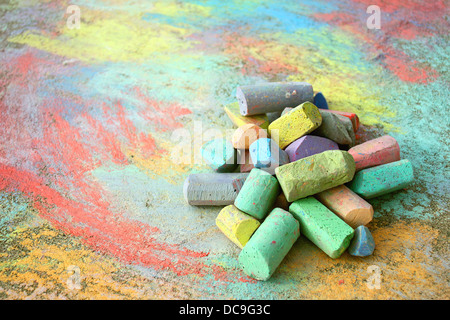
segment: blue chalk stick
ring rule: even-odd
[[[372,254],[375,248],[375,244],[374,240],[370,231],[367,227],[363,226],[358,226],[355,230],[354,236],[350,245],[348,251],[351,255],[363,257],[368,256]]]
[[[274,141],[269,138],[260,138],[251,144],[249,150],[252,162],[256,168],[265,168],[279,166],[289,163],[289,157],[285,151],[279,148],[275,141]]]
[[[321,92],[319,92],[314,95],[314,100],[313,104],[319,108],[322,109],[329,109],[328,106],[327,102],[324,96]]]

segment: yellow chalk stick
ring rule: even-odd
[[[252,235],[260,225],[259,221],[251,216],[243,212],[238,209],[233,205],[228,205],[222,209],[216,219],[216,224],[219,228],[228,238],[242,249],[248,241]]]
[[[258,126],[263,129],[267,129],[269,124],[268,116],[264,114],[259,115],[247,116],[243,116],[240,114],[240,110],[238,102],[237,102],[226,105],[224,108],[225,112],[236,127],[241,127],[241,126],[249,123],[254,124]]]
[[[269,134],[275,138],[274,130],[278,130],[279,148],[284,149],[285,148],[294,141],[303,136],[311,132],[320,126],[322,122],[322,118],[318,108],[313,104],[309,102],[305,102],[290,111],[271,123],[268,128]]]

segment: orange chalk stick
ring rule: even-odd
[[[315,195],[315,196],[319,201],[353,228],[357,228],[359,226],[368,224],[373,218],[373,208],[370,204],[344,185],[339,186],[323,191]]]

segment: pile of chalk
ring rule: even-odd
[[[304,82],[273,82],[260,85],[238,86],[236,95],[237,101],[224,107],[226,114],[237,128],[230,140],[223,138],[210,140],[202,146],[202,156],[215,172],[190,174],[184,184],[184,196],[189,205],[210,206],[223,206],[216,219],[217,227],[241,249],[238,260],[243,272],[254,279],[263,280],[269,279],[300,236],[306,237],[331,258],[338,258],[346,250],[352,255],[362,257],[371,255],[375,247],[374,239],[366,226],[373,218],[373,207],[366,200],[404,188],[413,181],[413,170],[410,161],[400,158],[400,147],[396,140],[388,135],[356,144],[356,133],[360,125],[358,116],[354,113],[330,110],[323,94],[314,92],[311,84]]]

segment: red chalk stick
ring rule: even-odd
[[[400,160],[400,150],[398,142],[392,137],[387,135],[374,139],[353,147],[347,151],[353,156],[356,166],[356,171],[366,168],[372,167]]]

